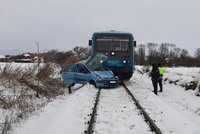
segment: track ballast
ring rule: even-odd
[[[93,108],[91,116],[90,121],[88,121],[88,129],[84,132],[88,134],[97,133],[124,133],[134,132],[137,128],[137,133],[139,128],[140,130],[141,128],[141,133],[151,133],[162,134],[161,130],[158,128],[154,122],[145,111],[130,91],[122,81],[122,85],[123,86],[118,89],[105,89],[107,90],[99,89],[99,90],[95,99],[94,108]],[[125,122],[122,127],[122,125],[121,125],[124,120]],[[120,117],[116,116],[117,115],[119,115],[120,113]],[[140,121],[140,124],[136,123]],[[142,125],[144,127],[139,127]],[[122,131],[126,130],[126,132]],[[116,115],[114,114],[117,113]]]

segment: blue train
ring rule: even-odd
[[[133,34],[128,32],[124,32],[112,30],[108,31],[100,32],[94,32],[91,39],[93,40],[89,40],[89,45],[92,46],[92,55],[94,55],[98,52],[105,54],[108,58],[107,62],[104,63],[104,67],[105,66],[111,69],[115,75],[119,77],[119,79],[123,80],[127,80],[131,78],[135,68],[134,67],[134,48],[136,45],[136,41],[134,41],[134,39]]]

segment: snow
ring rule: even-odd
[[[52,102],[46,107],[42,110],[43,112],[38,115],[32,117],[23,125],[23,129],[19,126],[19,129],[14,130],[13,134],[63,134],[67,133],[72,134],[80,134],[80,133],[85,131],[86,125],[85,123],[86,121],[87,114],[90,113],[90,109],[92,108],[92,104],[91,100],[93,100],[93,96],[96,94],[97,90],[92,90],[93,86],[87,86],[83,87],[82,89],[77,91],[73,94],[66,96],[61,97],[53,102]]]
[[[132,133],[145,134],[150,134],[152,133],[149,127],[145,121],[144,120],[143,116],[140,115],[140,111],[137,108],[134,103],[128,95],[126,91],[120,86],[119,88],[110,90],[102,90],[99,107],[97,113],[97,117],[96,121],[98,125],[95,128],[95,132],[103,134],[128,134]]]
[[[181,67],[177,68],[166,68],[165,78],[167,78],[173,81],[177,81],[177,84],[187,84],[192,81],[199,81],[200,79],[200,69],[198,68],[190,68]]]
[[[189,103],[195,104],[196,103],[196,107],[189,105],[195,109],[199,107],[200,107],[200,103],[199,105],[196,101],[200,102],[200,99],[193,94],[182,96],[180,95],[186,94],[186,90],[185,92],[182,88],[176,86],[165,84],[164,85],[164,91],[163,93],[159,93],[157,97],[152,91],[153,89],[150,82],[148,77],[140,79],[138,76],[137,78],[133,78],[128,84],[128,87],[133,90],[132,91],[141,104],[146,110],[149,114],[151,118],[152,118],[157,122],[155,122],[164,134],[165,133],[182,134],[195,133],[200,132],[199,123],[200,125],[200,116],[195,114],[194,112],[190,111],[187,105]],[[184,98],[185,102],[181,102]]]
[[[164,78],[176,80],[180,80],[177,85],[168,83],[168,81],[164,81],[163,92],[159,92],[157,96],[153,94],[153,87],[150,79],[147,73],[142,74],[138,71],[144,68],[140,66],[136,66],[136,70],[130,81],[126,82],[126,84],[131,91],[147,112],[164,134],[200,134],[200,97],[195,96],[195,91],[191,90],[187,91],[179,85],[195,80],[199,81],[199,76],[200,68],[166,68],[166,73],[164,74]],[[68,95],[62,96],[51,102],[36,114],[20,124],[19,124],[13,129],[11,133],[16,134],[68,134],[83,134],[89,125],[86,122],[90,120],[90,116],[88,116],[92,111],[95,98],[98,90],[91,85],[86,85],[79,89],[80,85],[76,85],[73,89],[73,93]],[[120,85],[118,88],[108,89],[103,89],[100,97],[100,102],[98,108],[95,129],[95,133],[102,134],[131,134],[129,133],[144,134],[151,133],[142,116],[138,114],[139,112],[122,87]]]

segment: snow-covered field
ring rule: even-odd
[[[136,70],[130,81],[126,82],[126,84],[147,112],[164,134],[200,134],[200,97],[196,96],[194,90],[185,90],[185,88],[179,85],[186,84],[191,81],[199,81],[199,76],[200,68],[166,68],[166,72],[163,79],[167,79],[164,83],[164,92],[159,92],[157,96],[152,93],[153,89],[150,78],[149,78],[147,73],[142,74],[137,70],[143,70],[142,66],[136,66]],[[27,120],[15,125],[11,132],[13,134],[67,134],[83,134],[87,127],[87,122],[90,118],[89,114],[91,113],[96,94],[98,89],[96,89],[91,85],[86,85],[79,89],[80,85],[76,85],[73,89],[73,93],[69,95],[63,95],[51,102],[40,110],[36,111],[34,115],[28,118]],[[104,89],[101,95],[99,107],[97,113],[97,122],[95,128],[95,133],[102,134],[128,134],[132,133],[141,134],[151,133],[140,115],[138,114],[134,104],[130,102],[128,96],[120,85],[117,89]],[[169,80],[177,81],[176,84],[169,84]]]

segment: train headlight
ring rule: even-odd
[[[126,60],[123,60],[124,65],[126,62]]]
[[[103,60],[100,60],[100,63],[103,63]]]
[[[113,52],[110,54],[115,55],[115,53]]]

